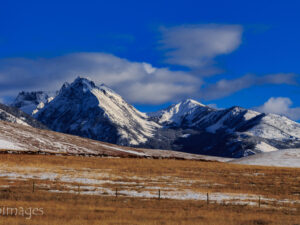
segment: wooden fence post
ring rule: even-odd
[[[35,190],[35,182],[33,180],[32,187],[32,192],[36,191]]]
[[[259,195],[259,202],[258,203],[260,209],[261,206],[261,197]]]
[[[161,193],[160,188],[158,191],[158,198],[160,201]]]
[[[118,189],[116,187],[115,194],[116,199],[118,196]]]
[[[207,206],[209,203],[209,194],[207,192]]]

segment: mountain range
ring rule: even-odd
[[[70,84],[66,82],[58,92],[20,92],[11,106],[19,109],[31,115],[37,121],[54,131],[70,134],[120,145],[144,148],[161,149],[170,149],[184,152],[217,156],[238,158],[258,153],[276,151],[280,149],[295,148],[300,148],[300,124],[280,115],[261,113],[236,106],[226,109],[216,109],[202,104],[192,99],[187,99],[160,111],[146,114],[139,111],[118,94],[103,84],[97,86],[94,82],[82,77],[78,77]]]

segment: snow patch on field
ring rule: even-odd
[[[299,204],[300,200],[284,199],[278,199],[263,197],[256,195],[251,194],[221,193],[209,193],[208,198],[207,197],[207,193],[190,191],[191,190],[176,190],[164,189],[156,187],[151,190],[117,190],[117,195],[122,196],[138,198],[155,198],[180,200],[186,200],[209,201],[210,203],[227,204],[258,206],[259,204],[259,197],[261,202],[262,207],[272,207],[267,204],[273,203],[280,204]],[[49,192],[58,193],[69,193],[87,195],[103,195],[116,196],[116,189],[102,187],[88,186],[84,186],[66,185],[67,190],[49,190]],[[161,191],[157,192],[159,188]]]
[[[299,167],[300,169],[300,150],[299,148],[297,149],[289,149],[281,150],[254,155],[235,160],[231,161],[232,163],[243,164],[254,165],[271,166],[292,167]]]
[[[192,200],[209,201],[210,203],[227,204],[247,205],[258,206],[259,197],[261,199],[263,207],[273,207],[273,202],[277,205],[288,203],[289,204],[299,204],[300,200],[292,199],[275,199],[253,194],[218,192],[209,193],[208,197],[206,192],[189,189],[189,185],[194,182],[208,182],[203,180],[186,180],[182,178],[174,176],[158,176],[154,177],[132,176],[121,176],[108,173],[101,169],[92,170],[88,168],[82,168],[79,170],[75,170],[65,167],[61,167],[56,170],[47,170],[43,172],[38,168],[28,167],[18,168],[20,167],[11,167],[7,165],[2,165],[0,172],[0,178],[11,180],[25,180],[38,179],[37,186],[40,190],[45,190],[54,193],[64,193],[88,195],[100,195],[115,196],[117,190],[117,195],[136,198],[156,198],[182,200]],[[10,188],[9,184],[1,187],[4,188]],[[51,185],[48,181],[54,182]],[[41,182],[47,181],[45,184]]]

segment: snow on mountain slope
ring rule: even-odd
[[[0,120],[9,122],[13,123],[22,124],[20,125],[30,126],[38,128],[47,129],[47,127],[42,124],[41,123],[22,111],[16,108],[5,105],[0,103]]]
[[[168,109],[155,114],[158,122],[171,129],[176,128],[178,135],[168,136],[174,138],[173,147],[190,152],[204,154],[239,158],[245,156],[265,152],[275,151],[279,149],[300,147],[300,140],[299,136],[300,128],[300,124],[278,115],[260,113],[255,111],[242,108],[237,106],[226,109],[217,110],[201,105],[191,107],[191,110],[174,110],[181,107],[172,106]],[[176,105],[181,106],[182,102]]]
[[[300,169],[300,148],[296,149],[285,149],[271,152],[258,154],[231,161],[231,163],[243,164],[252,165],[273,166],[290,167],[299,167]]]
[[[224,162],[232,159],[227,158],[213,157],[166,150],[161,150],[139,149],[129,147],[119,146],[102,142],[76,136],[45,130],[37,129],[32,127],[8,122],[0,121],[0,152],[21,153],[19,152],[34,154],[60,154],[75,155],[98,156],[126,157],[167,158],[189,159],[196,160],[218,161],[222,161]]]
[[[147,142],[149,138],[153,137],[156,129],[161,127],[154,122],[149,120],[146,114],[140,112],[130,105],[119,95],[104,85],[96,86],[91,80],[79,77],[71,84],[64,84],[58,95],[49,103],[37,113],[34,115],[37,119],[51,128],[52,130],[81,136],[103,141],[124,145],[136,145]]]
[[[186,100],[180,102],[176,104],[174,104],[163,110],[161,110],[157,112],[148,113],[148,114],[152,119],[153,120],[161,124],[168,125],[173,125],[178,126],[182,125],[183,122],[187,123],[191,123],[194,118],[196,110],[206,110],[209,108],[208,107],[194,100],[190,99],[186,99]]]
[[[212,133],[216,133],[219,129],[226,128],[226,125],[224,124],[228,119],[236,114],[236,111],[231,111],[227,113],[219,119],[214,123],[208,127],[207,126],[206,131]]]
[[[24,125],[29,126],[25,121],[16,117],[9,113],[4,110],[0,109],[0,116],[1,120],[10,122],[15,123],[21,124]]]
[[[48,103],[52,100],[53,100],[57,93],[55,92],[45,92],[41,91],[31,92],[27,92],[21,91],[23,92],[20,92],[14,101],[11,105],[12,106],[18,108],[22,111],[30,115],[34,114],[33,113],[37,108],[40,109],[44,107],[44,104]]]
[[[250,120],[261,114],[261,113],[251,110],[247,110],[245,114],[243,115],[245,120]]]
[[[278,149],[264,142],[259,142],[259,143],[255,145],[255,149],[262,152],[268,152],[277,151]]]
[[[219,129],[226,130],[230,132],[232,132],[238,130],[250,121],[261,115],[260,113],[250,110],[235,106],[228,109],[218,110],[212,112],[206,116],[201,118],[200,119],[196,121],[194,126],[201,127],[205,126],[207,131],[211,133],[216,133]]]
[[[293,140],[300,139],[300,124],[289,119],[283,116],[278,115],[274,114],[268,114],[264,117],[263,117],[260,123],[249,130],[248,132],[252,135],[260,137],[269,139],[273,139],[282,141],[289,140]]]
[[[121,127],[125,127],[127,129],[120,129],[121,136],[125,139],[129,139],[128,130],[135,133],[133,134],[138,138],[135,140],[131,139],[129,143],[134,145],[146,142],[148,137],[152,137],[156,127],[157,129],[159,126],[151,121],[148,121],[147,115],[138,111],[134,107],[130,105],[120,96],[104,85],[101,85],[100,88],[90,88],[91,92],[96,96],[99,102],[99,107],[104,109],[105,113],[111,121]],[[135,129],[134,131],[135,127],[139,129],[140,135]]]

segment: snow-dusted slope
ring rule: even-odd
[[[52,130],[81,136],[103,141],[124,145],[138,145],[147,142],[149,138],[153,137],[156,130],[160,126],[154,122],[149,120],[146,114],[140,112],[130,105],[119,95],[104,85],[96,86],[91,80],[79,77],[71,84],[64,84],[58,95],[51,102],[47,104],[34,115],[37,119],[51,128]]]
[[[44,104],[49,103],[55,97],[57,93],[55,92],[45,92],[41,91],[31,92],[27,92],[21,91],[18,95],[14,101],[11,105],[12,106],[18,108],[24,112],[30,115],[32,115],[35,111],[36,113],[37,108],[40,109],[44,107]]]
[[[13,123],[22,124],[20,125],[30,126],[38,128],[46,129],[46,126],[45,126],[38,121],[33,118],[27,114],[20,110],[16,108],[5,105],[0,103],[0,120],[9,122]]]
[[[37,129],[32,127],[12,123],[8,122],[0,121],[0,153],[6,152],[9,153],[16,153],[45,154],[63,154],[72,155],[95,156],[133,157],[160,158],[167,158],[190,159],[197,160],[220,161],[224,162],[232,159],[190,154],[175,151],[161,150],[139,149],[114,145],[93,140],[46,130]]]
[[[300,167],[300,148],[296,149],[285,149],[272,152],[258,154],[231,161],[232,163],[243,164],[253,165],[272,166],[293,167]]]
[[[277,140],[282,141],[295,140],[300,138],[300,124],[289,119],[283,116],[278,115],[274,114],[269,114],[265,116],[264,116],[258,125],[255,126],[248,131],[250,134],[264,138]]]
[[[195,112],[199,110],[203,111],[207,111],[208,107],[196,101],[191,99],[187,99],[187,100],[180,102],[176,104],[172,105],[166,109],[151,113],[147,114],[152,118],[152,120],[156,121],[161,124],[168,125],[172,125],[181,126],[184,122],[187,123],[191,123],[194,118],[195,114]]]
[[[206,131],[210,132],[211,133],[215,133],[219,130],[226,130],[229,132],[233,132],[240,129],[241,126],[243,126],[250,121],[255,118],[262,114],[259,113],[251,110],[244,109],[240,107],[232,107],[232,108],[224,110],[219,110],[209,114],[207,117],[202,118],[195,123],[196,126],[203,126],[203,123],[206,124],[209,122],[212,124],[206,127]]]

